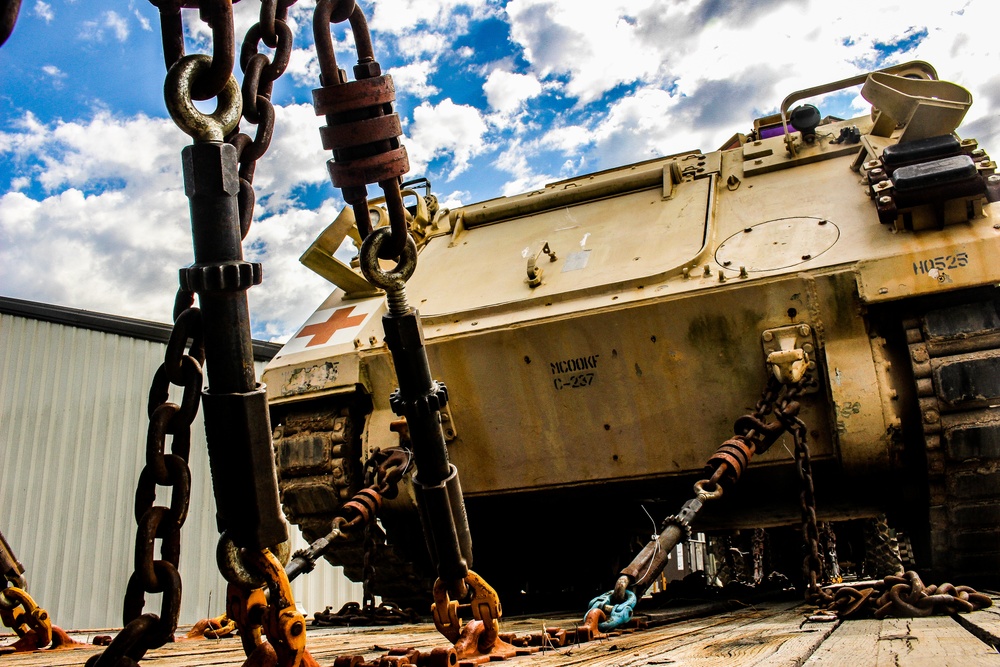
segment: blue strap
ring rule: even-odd
[[[637,596],[630,590],[626,590],[626,601],[613,606],[606,622],[599,623],[598,628],[601,632],[608,632],[614,630],[630,621],[635,607],[637,603]],[[614,591],[610,591],[591,600],[588,612],[598,608],[602,609],[610,603]]]

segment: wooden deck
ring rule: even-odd
[[[514,658],[503,663],[516,667],[636,667],[648,665],[689,665],[701,667],[760,666],[775,667],[971,667],[1000,665],[1000,609],[994,608],[958,616],[914,619],[863,620],[825,623],[807,622],[807,608],[798,603],[770,603],[719,613],[719,605],[695,607],[671,612],[649,612],[652,629]],[[391,647],[412,647],[424,650],[447,645],[429,623],[385,628],[314,628],[308,632],[308,649],[321,666],[331,665],[337,655],[363,655],[369,662]],[[239,640],[233,639],[179,641],[148,654],[142,663],[157,667],[240,666],[244,659]],[[0,656],[0,667],[56,667],[83,664],[98,648],[88,646],[67,650]],[[528,633],[554,627],[575,628],[578,618],[516,618],[502,623],[504,632]]]

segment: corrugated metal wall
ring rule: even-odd
[[[133,511],[135,484],[143,464],[147,421],[145,404],[149,381],[162,360],[165,344],[0,313],[0,528],[25,568],[31,594],[60,627],[77,629],[121,627],[122,598],[132,569],[135,529]],[[190,465],[192,473],[191,510],[183,529],[180,571],[183,581],[181,624],[224,612],[225,584],[214,562],[217,532],[203,425],[200,414],[193,426]],[[297,604],[308,613],[361,598],[361,586],[346,579],[339,570],[324,562],[293,584]],[[148,596],[146,610],[159,614],[159,596]],[[306,544],[294,527],[293,551]],[[264,363],[258,362],[258,377]]]

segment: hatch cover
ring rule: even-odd
[[[790,267],[809,261],[831,248],[839,238],[839,228],[827,219],[816,217],[788,217],[767,221],[744,229],[728,238],[717,248],[715,255],[717,263],[732,269],[744,266],[748,272],[772,271]]]

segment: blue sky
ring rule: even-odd
[[[412,177],[427,176],[448,206],[521,192],[556,179],[693,148],[713,150],[736,131],[749,131],[753,118],[772,111],[792,91],[905,60],[922,59],[933,63],[942,77],[969,87],[976,101],[959,133],[978,138],[987,150],[1000,151],[1000,55],[993,29],[995,5],[991,0],[919,0],[902,3],[801,0],[726,2],[719,0],[384,0],[361,3],[369,18],[378,60],[395,80]],[[181,188],[179,151],[189,140],[168,118],[162,97],[164,71],[157,12],[146,0],[23,0],[19,21],[0,58],[0,295],[161,321],[169,320],[178,268],[192,262],[187,204]],[[265,284],[249,291],[255,335],[269,340],[286,338],[328,294],[332,286],[299,265],[298,257],[343,205],[329,182],[310,93],[319,82],[310,26],[314,0],[299,0],[289,16],[297,40],[289,70],[275,89],[276,128],[271,150],[258,164],[255,182],[259,204],[247,245],[248,257],[264,263]],[[852,91],[818,102],[823,112],[843,116],[867,113],[867,104]],[[194,11],[185,11],[189,52],[208,52],[207,36]],[[253,25],[259,0],[243,0],[235,5],[238,39]],[[340,65],[352,65],[352,43],[343,24],[334,27]]]

